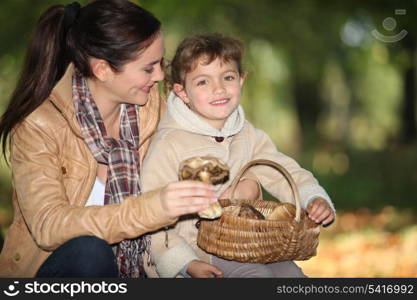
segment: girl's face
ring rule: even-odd
[[[127,103],[141,105],[146,104],[151,89],[157,81],[163,80],[164,74],[161,66],[161,62],[164,55],[164,41],[161,32],[155,39],[135,60],[128,63],[123,66],[121,72],[115,72],[111,71],[109,78],[105,83],[109,95],[113,101],[120,103]]]
[[[232,61],[228,62],[224,62],[217,58],[207,65],[204,57],[196,61],[196,67],[190,72],[185,75],[185,87],[179,84],[174,84],[174,91],[189,107],[193,111],[202,119],[214,127],[218,129],[222,128],[227,119],[238,106],[240,102],[241,90],[244,80],[239,74],[236,62]]]

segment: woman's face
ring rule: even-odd
[[[135,60],[125,64],[120,72],[112,72],[112,75],[106,83],[107,89],[114,102],[142,105],[146,104],[151,89],[157,81],[160,81],[164,79],[164,73],[161,66],[161,62],[164,55],[164,41],[162,33],[159,33],[150,46],[147,47]]]

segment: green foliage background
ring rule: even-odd
[[[248,119],[271,136],[279,150],[297,159],[301,165],[312,171],[329,193],[339,211],[349,211],[363,208],[378,211],[389,205],[416,216],[417,207],[417,152],[415,127],[416,77],[416,59],[417,1],[366,1],[347,0],[343,1],[203,0],[144,0],[136,2],[153,12],[162,21],[166,42],[166,58],[171,58],[179,41],[189,34],[205,32],[221,32],[241,39],[246,45],[245,67],[248,74],[242,100]],[[0,111],[4,109],[17,78],[31,31],[42,11],[58,1],[36,0],[2,0],[0,6]],[[10,170],[2,159],[0,166],[0,232],[4,234],[12,219]],[[407,29],[407,37],[395,43],[387,43],[377,40],[371,33],[375,29],[389,37]],[[393,30],[386,30],[383,22],[389,17],[393,18],[398,26]],[[396,9],[405,9],[407,14],[395,14]]]

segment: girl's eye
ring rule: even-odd
[[[228,75],[227,77],[226,75],[224,79],[227,81],[233,81],[235,78],[236,77],[232,75]]]
[[[201,86],[207,84],[207,80],[201,80],[199,81],[198,81],[196,85],[199,86]]]
[[[144,69],[145,72],[149,74],[151,74],[154,70],[153,66],[152,68],[148,68]]]

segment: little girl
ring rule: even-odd
[[[240,105],[241,89],[244,82],[244,74],[241,64],[243,53],[243,45],[235,39],[217,34],[191,36],[181,43],[172,62],[170,83],[173,89],[168,98],[168,110],[162,118],[143,165],[142,187],[144,191],[152,190],[178,180],[178,167],[183,160],[196,156],[212,156],[218,158],[229,166],[231,180],[235,177],[240,169],[249,161],[257,159],[269,159],[282,165],[290,172],[298,187],[303,208],[307,211],[309,217],[317,223],[325,225],[331,223],[335,216],[334,206],[327,194],[310,172],[300,167],[294,160],[278,151],[269,137],[262,131],[253,127],[245,118],[243,109]],[[294,262],[281,262],[265,264],[245,263],[225,260],[207,253],[198,247],[196,243],[198,230],[195,225],[198,220],[197,215],[189,215],[181,218],[174,226],[153,233],[151,239],[151,264],[147,266],[147,276],[152,277],[177,277],[306,277]],[[282,202],[293,202],[291,190],[285,178],[275,170],[267,166],[255,166],[251,171],[267,191]],[[227,190],[228,184],[216,185],[216,194],[220,195]]]

